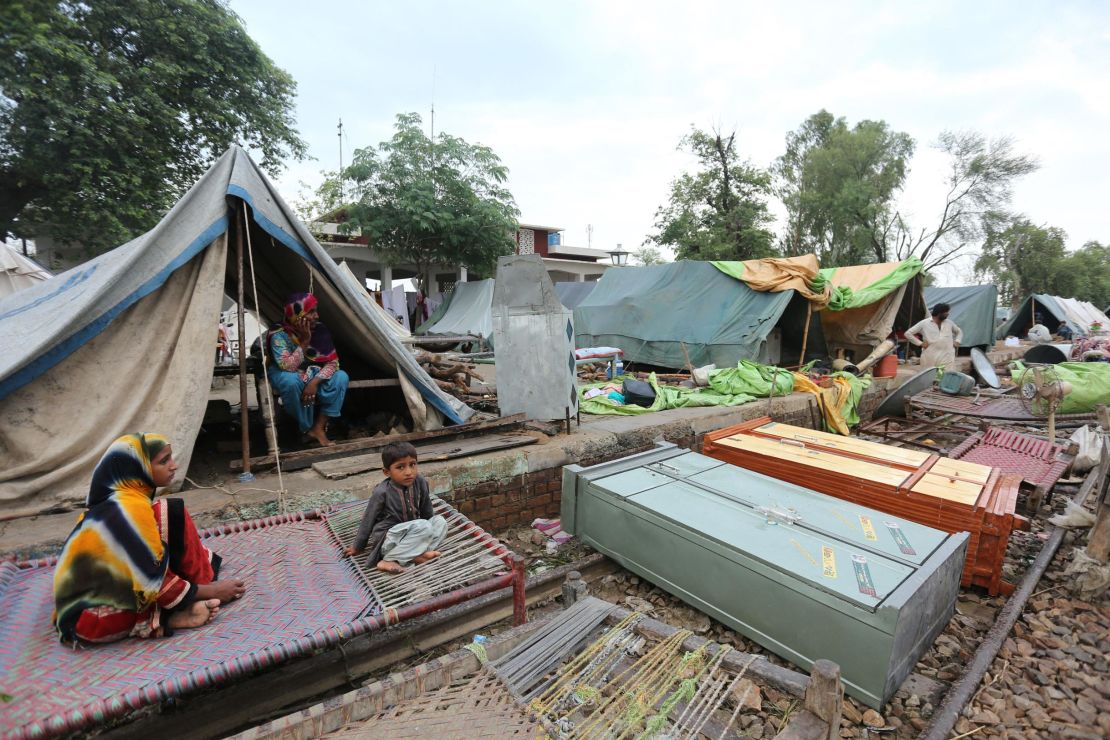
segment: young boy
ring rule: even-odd
[[[436,549],[445,537],[447,525],[443,516],[434,515],[427,480],[417,471],[417,451],[411,444],[402,442],[389,445],[382,450],[383,470],[388,477],[373,489],[353,545],[345,549],[345,555],[355,556],[369,549],[368,563],[386,573],[400,573],[408,563],[422,564],[441,555]]]

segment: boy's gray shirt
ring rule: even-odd
[[[406,489],[395,484],[388,477],[373,489],[359,527],[354,543],[355,550],[371,549],[367,560],[370,565],[374,565],[381,560],[381,548],[388,530],[399,523],[419,519],[429,519],[434,515],[428,482],[423,475],[417,475],[412,485]]]

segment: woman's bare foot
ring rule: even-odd
[[[169,617],[168,626],[175,629],[181,629],[201,627],[211,622],[218,612],[220,603],[218,599],[210,599],[202,601],[197,601],[190,605],[188,609],[174,613]]]
[[[217,599],[224,604],[240,598],[244,595],[246,588],[245,581],[238,579],[226,579],[203,585],[198,585],[197,596],[199,600]]]
[[[382,560],[377,563],[376,567],[379,571],[396,574],[403,572],[404,568],[396,562],[386,560]]]
[[[419,565],[434,559],[441,555],[440,551],[430,550],[414,558],[413,562]]]
[[[327,437],[323,429],[318,429],[314,426],[305,433],[306,438],[314,441],[322,447],[327,447],[332,446],[336,444]]]

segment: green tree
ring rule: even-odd
[[[433,141],[422,129],[422,118],[415,113],[397,115],[394,137],[376,147],[356,150],[352,164],[344,172],[353,201],[346,209],[345,229],[360,229],[380,256],[391,264],[414,263],[422,279],[433,265],[462,264],[480,273],[492,274],[497,257],[514,252],[513,236],[519,215],[513,197],[505,185],[509,171],[491,149],[441,132]]]
[[[306,147],[295,131],[292,114],[295,84],[290,76],[275,66],[248,36],[239,18],[218,0],[101,0],[92,1],[8,0],[0,8],[0,234],[32,237],[46,233],[63,242],[81,241],[92,255],[148,229],[229,145],[237,141],[262,153],[262,165],[273,174],[287,156],[303,157]]]
[[[631,257],[636,264],[645,266],[652,265],[663,264],[667,262],[660,249],[652,246],[645,245],[633,250]]]
[[[914,150],[914,141],[908,134],[892,131],[885,122],[864,120],[850,128],[845,120],[821,109],[786,137],[786,152],[775,162],[776,189],[787,210],[787,227],[781,238],[782,249],[788,256],[815,252],[825,267],[887,261],[892,258],[889,237],[895,214],[894,200],[904,183],[908,161]]]
[[[894,255],[901,260],[915,254],[924,264],[926,270],[948,263],[965,252],[967,247],[980,243],[986,238],[990,214],[1000,213],[1010,205],[1014,181],[1035,171],[1039,165],[1034,157],[1015,152],[1013,140],[1007,136],[989,139],[981,133],[970,131],[958,132],[944,131],[939,137],[936,148],[948,155],[949,167],[945,200],[936,227],[915,231],[897,214],[888,233],[892,234]]]
[[[1090,302],[1103,310],[1110,302],[1110,246],[1101,244],[1096,241],[1089,241],[1081,248],[1065,257],[1057,274],[1054,287],[1054,294]]]
[[[1000,300],[1015,308],[1024,298],[1033,293],[1056,293],[1066,266],[1066,233],[1060,228],[1036,225],[1023,217],[1010,217],[992,212],[984,218],[985,239],[982,251],[975,264],[977,277],[994,283],[999,289]]]
[[[688,150],[696,156],[699,170],[682,174],[672,182],[669,202],[657,209],[655,216],[655,233],[648,237],[644,244],[673,248],[677,259],[704,260],[743,260],[774,255],[773,235],[767,228],[771,221],[766,200],[771,191],[770,174],[741,160],[736,150],[735,131],[726,137],[717,132],[707,133],[692,127],[692,131],[681,140],[678,148]]]

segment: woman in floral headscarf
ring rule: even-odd
[[[243,580],[215,581],[222,560],[204,546],[180,498],[153,500],[158,487],[171,484],[177,468],[168,439],[158,434],[129,434],[116,439],[95,468],[84,512],[66,541],[55,568],[54,581],[55,610],[54,623],[63,641],[110,642],[130,636],[145,637],[170,635],[174,629],[204,626],[215,617],[221,603],[240,598],[246,590]]]
[[[333,445],[326,435],[327,418],[339,417],[349,382],[347,374],[339,368],[338,356],[329,331],[319,320],[316,297],[309,292],[291,295],[284,306],[284,319],[281,328],[269,333],[268,346],[273,369],[269,373],[270,383],[281,398],[284,411],[297,420],[302,434],[323,446]]]

